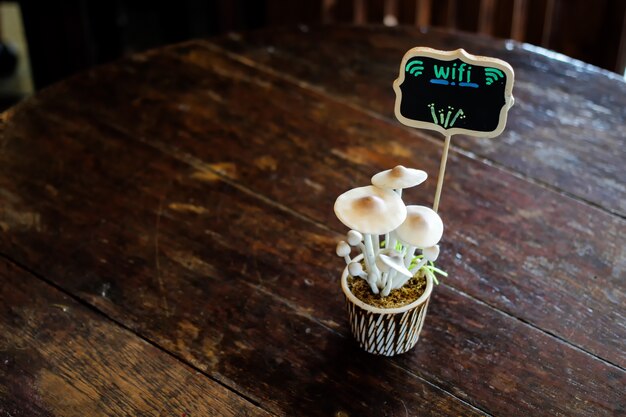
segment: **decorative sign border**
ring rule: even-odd
[[[463,134],[471,136],[489,138],[497,136],[504,130],[506,123],[508,110],[514,105],[514,99],[512,93],[514,78],[514,72],[511,66],[504,61],[499,59],[481,56],[477,56],[467,53],[464,49],[459,49],[452,51],[443,51],[425,47],[415,47],[406,52],[402,60],[399,71],[399,77],[393,82],[393,86],[396,96],[394,112],[397,119],[405,125],[413,127],[434,130],[439,132],[447,136],[458,134]],[[455,128],[447,129],[440,125],[434,123],[415,120],[404,117],[401,113],[402,92],[400,87],[405,80],[405,67],[408,61],[415,57],[424,57],[433,58],[442,61],[451,61],[459,59],[468,64],[483,67],[488,67],[495,68],[505,73],[506,77],[506,82],[504,92],[504,96],[505,103],[500,112],[498,125],[494,130],[489,132],[472,130],[461,128]]]

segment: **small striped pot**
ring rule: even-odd
[[[432,279],[428,278],[424,294],[414,302],[403,307],[390,309],[377,308],[365,303],[352,294],[349,289],[347,279],[349,274],[346,266],[342,274],[341,283],[345,298],[352,332],[361,347],[370,353],[388,356],[392,356],[404,353],[414,347],[418,340],[425,318],[429,300],[433,287]]]

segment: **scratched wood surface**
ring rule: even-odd
[[[0,386],[0,415],[17,417],[72,416],[191,416],[195,415],[264,416],[269,415],[258,407],[143,340],[51,286],[4,259],[0,259]]]
[[[240,401],[278,415],[616,415],[626,408],[621,392],[626,384],[624,341],[624,219],[596,206],[526,180],[466,153],[453,152],[441,209],[447,227],[441,263],[452,275],[436,289],[422,337],[414,352],[389,360],[361,353],[350,339],[338,283],[341,266],[332,249],[343,228],[332,216],[332,204],[337,194],[357,184],[365,184],[375,171],[400,163],[420,166],[435,175],[440,144],[429,136],[406,130],[384,117],[347,104],[335,96],[259,66],[252,58],[232,54],[206,41],[195,41],[141,55],[91,71],[50,88],[3,115],[0,161],[0,253],[94,310],[88,314],[114,328],[116,323],[130,330],[106,331],[108,338],[140,338],[152,344],[154,352],[199,372],[193,377],[212,387],[218,382],[244,398]],[[71,341],[93,355],[82,334],[42,336],[41,349],[58,349]],[[422,188],[407,193],[411,201],[430,201],[434,177]],[[144,364],[136,364],[126,377],[137,386]],[[26,397],[22,410],[39,406],[35,399]],[[95,384],[104,387],[110,376],[103,374]],[[32,305],[44,306],[44,292]],[[19,410],[21,406],[4,398],[0,400]],[[101,351],[119,343],[106,340]],[[31,311],[18,300],[15,309]],[[1,324],[11,323],[4,312]]]
[[[615,151],[623,147],[624,139],[623,129],[626,118],[626,84],[618,75],[543,49],[512,41],[447,32],[435,29],[364,27],[355,28],[338,26],[330,28],[302,27],[297,35],[294,30],[275,30],[248,34],[234,34],[217,42],[228,50],[291,79],[308,84],[343,102],[392,120],[394,98],[391,83],[398,75],[398,67],[404,52],[415,46],[426,46],[446,50],[462,48],[473,54],[497,57],[508,61],[515,70],[515,106],[511,109],[506,130],[496,139],[455,137],[453,145],[540,183],[624,217],[626,213],[626,176],[623,153]],[[426,133],[441,141],[440,133]]]

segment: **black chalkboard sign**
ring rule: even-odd
[[[512,93],[514,74],[510,65],[499,59],[475,56],[469,54],[461,49],[454,51],[440,51],[429,48],[418,47],[408,51],[403,58],[398,79],[393,83],[396,94],[395,115],[405,125],[439,131],[447,136],[460,133],[473,136],[492,137],[501,133],[505,126],[509,108],[513,105]]]

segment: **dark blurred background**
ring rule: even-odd
[[[24,96],[84,69],[139,51],[192,38],[215,36],[234,31],[244,31],[276,26],[303,24],[339,23],[442,26],[464,31],[479,32],[502,38],[513,38],[551,49],[615,72],[624,74],[626,40],[625,33],[626,0],[314,0],[178,0],[174,1],[144,0],[26,0],[17,2],[0,2],[1,26],[0,34],[3,47],[0,51],[0,93],[3,103],[10,104]]]

